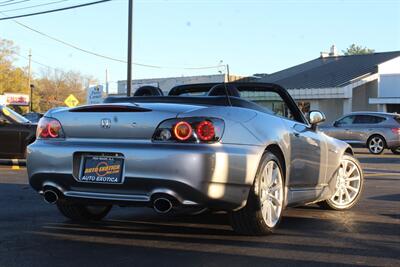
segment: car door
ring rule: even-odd
[[[21,125],[11,120],[6,117],[0,112],[0,157],[5,158],[9,158],[14,156],[18,156],[21,152],[21,133],[20,131]]]
[[[312,129],[307,125],[303,123],[292,121],[285,121],[286,124],[290,130],[290,174],[290,179],[289,186],[295,188],[314,188],[324,183],[326,168],[326,142],[323,136],[319,133]]]
[[[335,127],[330,128],[330,130],[329,135],[333,137],[347,142],[351,142],[352,140],[352,130],[354,126],[353,123],[355,117],[354,115],[350,115],[342,118],[335,122],[333,126]]]
[[[365,144],[367,140],[371,133],[379,131],[377,128],[379,123],[384,122],[385,118],[377,116],[369,115],[356,115],[355,119],[354,120],[352,132],[352,139],[353,139],[355,143]]]
[[[326,169],[326,157],[324,154],[325,150],[323,148],[326,144],[325,139],[322,134],[318,133],[308,125],[308,123],[304,116],[291,98],[283,93],[268,92],[262,105],[273,112],[276,115],[281,117],[287,128],[289,133],[290,143],[289,147],[290,153],[290,176],[288,182],[288,186],[295,188],[314,188],[323,181],[319,178],[324,177]]]

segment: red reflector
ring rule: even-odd
[[[210,121],[203,121],[198,124],[196,132],[199,138],[203,141],[209,141],[213,139],[215,135],[215,131],[214,126]]]
[[[192,128],[190,124],[184,121],[179,121],[174,127],[174,131],[173,131],[176,138],[182,141],[188,140],[192,135]]]
[[[393,128],[391,129],[394,134],[396,134],[400,135],[400,128]]]

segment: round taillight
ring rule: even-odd
[[[40,127],[39,130],[39,137],[44,138],[48,138],[49,136],[48,126],[47,128],[46,124],[44,127]]]
[[[192,128],[190,124],[184,121],[179,121],[174,127],[174,134],[176,138],[182,141],[188,140],[192,135]]]
[[[50,121],[48,125],[48,135],[52,138],[58,138],[59,136],[59,132],[61,128],[61,126],[59,122],[57,121]]]
[[[196,132],[199,138],[203,141],[208,141],[212,140],[215,136],[215,129],[213,124],[209,121],[203,121],[199,123],[197,127]]]
[[[42,117],[39,121],[37,128],[37,138],[47,139],[56,138],[61,138],[64,136],[61,124],[58,120],[51,118]]]

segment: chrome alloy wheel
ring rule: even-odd
[[[281,171],[278,165],[275,161],[271,160],[264,167],[260,181],[259,196],[260,203],[262,216],[264,221],[268,227],[273,228],[278,222],[281,216],[283,205],[283,180],[282,176]]]
[[[336,184],[336,191],[332,198],[330,199],[336,206],[345,208],[353,203],[353,202],[358,195],[360,191],[362,183],[361,182],[361,172],[358,166],[352,161],[348,159],[342,159],[341,161]]]
[[[377,136],[374,136],[369,142],[368,146],[371,153],[375,154],[379,154],[383,151],[384,147],[384,142],[381,137]]]

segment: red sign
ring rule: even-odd
[[[24,94],[10,93],[4,93],[6,105],[11,105],[24,106],[28,106],[30,101],[29,96],[30,95]]]

